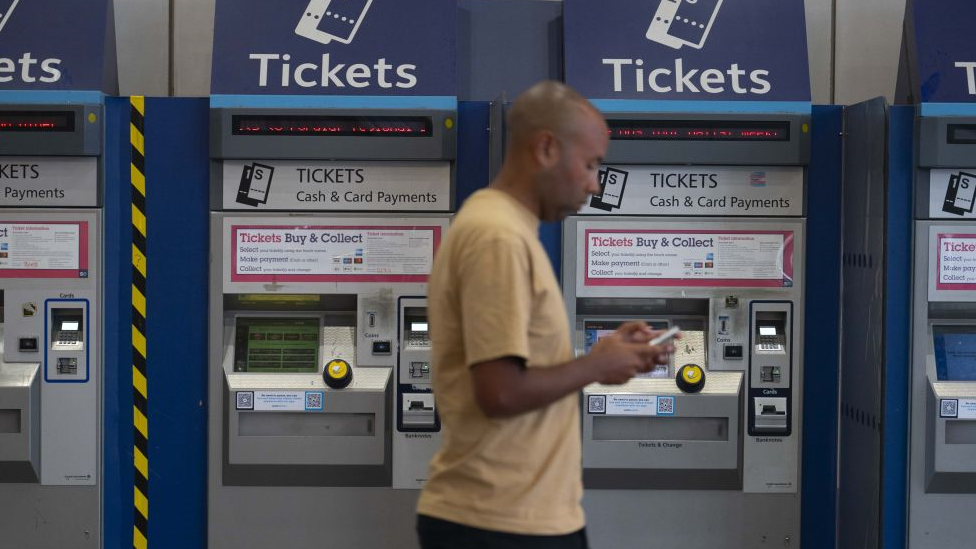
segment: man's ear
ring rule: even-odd
[[[542,169],[549,169],[557,165],[560,159],[561,153],[561,147],[553,132],[548,130],[542,130],[537,133],[534,140],[533,152],[537,163]]]

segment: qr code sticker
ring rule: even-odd
[[[958,399],[942,399],[940,402],[940,417],[945,418],[954,418],[958,416]]]
[[[236,410],[254,410],[254,393],[251,391],[240,391],[236,393]]]
[[[589,395],[588,400],[588,413],[593,414],[602,414],[606,413],[606,395]]]
[[[305,392],[305,410],[323,410],[323,392]]]
[[[674,415],[674,397],[668,396],[660,396],[657,400],[657,414],[662,415]]]

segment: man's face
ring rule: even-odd
[[[585,111],[578,114],[574,132],[557,139],[560,155],[557,163],[546,174],[542,198],[542,220],[547,221],[558,221],[576,213],[588,201],[590,196],[599,192],[598,172],[609,144],[608,129],[602,117],[590,111]]]

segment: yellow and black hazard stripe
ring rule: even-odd
[[[147,223],[146,218],[146,194],[144,132],[145,101],[143,96],[135,96],[130,99],[130,134],[131,156],[130,174],[131,186],[132,248],[132,356],[133,396],[134,516],[133,549],[146,549],[148,545],[149,498],[148,397],[146,314],[147,253],[146,248]]]

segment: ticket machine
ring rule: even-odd
[[[909,543],[911,547],[938,547],[969,538],[974,534],[973,523],[965,518],[972,503],[976,502],[976,323],[976,217],[971,217],[976,187],[976,116],[922,116],[917,119],[917,150],[911,372]]]
[[[880,98],[845,108],[844,238],[844,280],[839,470],[838,547],[926,549],[964,544],[976,534],[970,515],[976,499],[976,398],[973,345],[976,329],[976,219],[973,207],[976,166],[976,93],[973,82],[976,53],[971,40],[958,40],[975,13],[971,2],[914,0],[907,3],[902,65],[896,98],[901,105],[889,106]]]
[[[600,174],[601,192],[563,226],[563,288],[577,354],[587,352],[600,337],[626,320],[642,320],[658,329],[680,326],[682,335],[668,364],[619,386],[591,385],[582,392],[585,503],[595,538],[619,547],[646,547],[642,532],[653,533],[657,545],[690,547],[795,546],[799,544],[801,416],[803,401],[805,222],[804,196],[809,150],[809,115],[605,112],[612,140]]]
[[[101,544],[101,411],[103,356],[103,287],[102,250],[104,218],[102,209],[103,139],[103,104],[0,104],[0,170],[5,175],[0,190],[0,334],[0,522],[4,542],[19,547],[63,546],[100,548]],[[44,517],[43,527],[37,526],[38,517]]]
[[[306,547],[311,536],[329,537],[337,546],[390,546],[386,536],[411,536],[417,491],[390,488],[421,488],[438,441],[439,425],[430,383],[430,355],[426,303],[426,281],[435,251],[446,232],[452,205],[455,150],[454,111],[377,109],[363,111],[211,108],[212,171],[210,341],[210,547],[258,547],[284,543]]]

